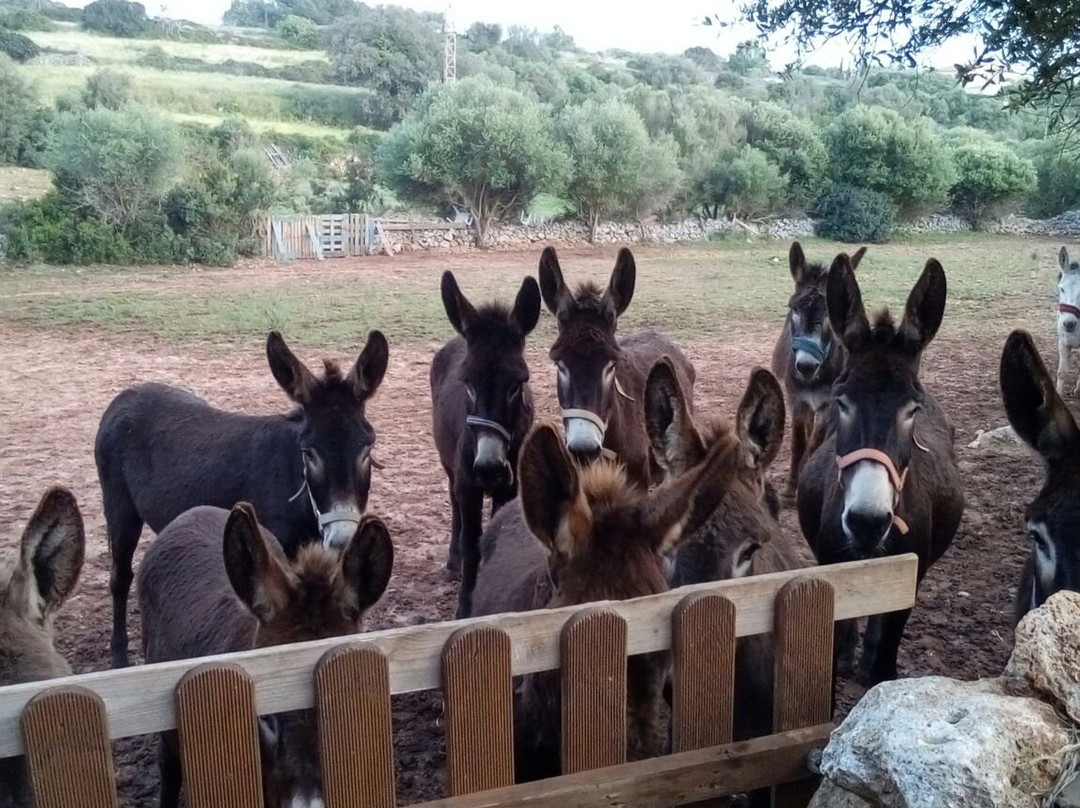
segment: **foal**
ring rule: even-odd
[[[491,497],[493,513],[517,494],[515,474],[521,443],[531,427],[534,415],[528,367],[524,357],[525,339],[537,324],[540,312],[540,290],[534,278],[525,277],[512,309],[495,303],[475,308],[462,294],[451,271],[443,273],[442,296],[448,318],[458,334],[434,355],[430,373],[434,441],[449,482],[452,517],[448,569],[459,571],[464,557],[457,618],[468,616],[479,556],[485,494]]]
[[[1041,455],[1046,463],[1046,478],[1041,491],[1025,511],[1025,524],[1031,548],[1018,589],[1015,613],[1017,621],[1056,592],[1062,590],[1080,591],[1080,431],[1071,413],[1051,383],[1051,378],[1029,334],[1023,331],[1014,331],[1005,343],[1000,366],[1000,381],[1004,405],[1010,423],[1021,438]]]
[[[273,535],[259,526],[252,506],[241,502],[228,511],[213,507],[194,507],[169,524],[148,549],[140,567],[138,592],[141,612],[143,649],[147,663],[184,659],[352,634],[360,630],[364,614],[380,599],[387,586],[393,565],[393,548],[387,529],[377,517],[365,515],[340,553],[321,544],[304,545],[291,562]],[[265,804],[269,808],[315,808],[322,805],[316,718],[313,709],[259,718]],[[162,733],[160,746],[161,808],[176,808],[179,804],[182,776],[176,731]]]
[[[848,351],[848,360],[834,387],[822,442],[803,467],[798,486],[797,503],[800,526],[820,564],[910,553],[918,554],[918,581],[950,545],[963,514],[964,496],[953,445],[954,432],[944,412],[918,379],[922,352],[936,334],[943,318],[947,291],[945,273],[937,259],[930,259],[908,298],[902,322],[896,324],[886,309],[870,324],[848,255],[840,254],[831,265],[827,283],[827,305],[832,328]],[[870,684],[897,678],[896,656],[911,609],[870,618],[864,639],[862,669]]]
[[[23,532],[18,557],[12,567],[0,570],[0,686],[49,679],[71,674],[71,668],[54,647],[53,620],[76,585],[83,564],[85,543],[83,521],[74,496],[66,488],[54,487],[46,491]],[[22,758],[0,759],[0,806],[7,808],[29,808],[33,805]]]
[[[473,615],[482,615],[575,605],[610,599],[627,599],[667,591],[663,559],[706,520],[729,485],[741,460],[738,441],[730,434],[716,444],[703,461],[674,480],[647,494],[631,484],[622,465],[603,459],[582,468],[574,462],[553,424],[540,424],[525,441],[520,462],[521,496],[494,515],[482,539],[483,558],[475,591]],[[559,774],[560,725],[559,672],[550,671],[525,677],[516,689],[515,710],[516,773],[519,782]],[[658,754],[664,737],[659,714],[667,657],[653,654],[628,659],[628,758],[635,759]]]
[[[302,543],[320,538],[330,546],[341,546],[352,536],[367,506],[375,434],[365,415],[365,405],[383,379],[388,361],[388,345],[383,334],[374,330],[353,368],[343,375],[335,363],[327,361],[322,379],[314,375],[289,349],[278,332],[268,334],[266,355],[275,380],[298,407],[287,415],[255,416],[217,410],[187,391],[156,383],[136,385],[118,395],[103,414],[95,445],[95,456],[102,493],[112,563],[110,581],[113,606],[112,658],[114,668],[128,665],[127,604],[133,574],[132,560],[145,522],[156,533],[189,508],[206,504],[230,509],[237,501],[251,501],[290,557]]]
[[[1066,247],[1062,246],[1059,255],[1059,282],[1058,287],[1059,297],[1057,306],[1058,362],[1056,389],[1057,394],[1062,396],[1065,375],[1068,369],[1068,360],[1071,352],[1080,348],[1080,262],[1070,260]],[[1080,375],[1072,391],[1074,397],[1080,390]]]
[[[845,364],[844,346],[834,337],[827,315],[825,294],[827,268],[820,262],[808,263],[800,243],[792,242],[789,254],[789,267],[796,288],[788,303],[788,312],[783,329],[773,351],[771,367],[774,375],[783,382],[791,414],[792,432],[792,447],[790,468],[785,494],[789,499],[794,497],[799,475],[814,429],[816,417],[828,404],[833,383]],[[851,258],[852,269],[856,269],[867,248],[862,246]]]
[[[617,321],[633,299],[637,268],[631,251],[621,248],[606,290],[586,281],[573,294],[565,283],[555,251],[550,245],[542,253],[539,269],[540,286],[544,301],[558,321],[558,336],[549,353],[557,368],[557,393],[566,430],[566,446],[581,461],[592,462],[606,449],[618,457],[632,483],[644,489],[661,478],[660,469],[650,457],[642,404],[646,377],[655,362],[665,354],[673,362],[682,388],[692,394],[695,372],[691,363],[669,339],[651,330],[619,340],[615,336]]]

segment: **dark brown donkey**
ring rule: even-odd
[[[241,502],[230,511],[213,507],[194,507],[169,524],[148,549],[140,567],[138,588],[144,657],[148,663],[184,659],[353,634],[360,630],[365,613],[382,597],[393,569],[393,548],[386,526],[373,514],[362,517],[353,536],[339,552],[317,543],[301,547],[291,562],[275,538],[258,524],[253,507]],[[260,718],[260,734],[265,805],[269,808],[314,808],[322,805],[316,718],[313,709]],[[161,734],[160,763],[162,808],[179,806],[182,776],[177,737],[174,731]]]
[[[1010,423],[1021,438],[1042,456],[1046,464],[1046,477],[1042,489],[1025,511],[1025,526],[1030,545],[1030,551],[1018,589],[1015,616],[1017,621],[1029,611],[1038,607],[1056,592],[1063,590],[1080,591],[1080,431],[1071,413],[1055,389],[1055,385],[1029,334],[1023,331],[1014,331],[1005,343],[1000,366],[1000,382],[1005,409]]]
[[[251,501],[290,557],[302,543],[320,539],[335,547],[351,538],[368,502],[375,432],[365,416],[365,405],[383,379],[388,361],[388,345],[382,333],[373,330],[355,365],[345,375],[329,360],[320,379],[289,350],[279,333],[271,332],[267,340],[267,359],[276,381],[298,407],[287,415],[254,416],[217,410],[187,391],[156,383],[137,385],[119,394],[107,408],[98,430],[95,452],[112,560],[110,583],[113,605],[112,655],[114,668],[128,665],[127,602],[133,574],[132,560],[145,522],[156,533],[189,508],[204,504],[227,508],[240,501]]]
[[[918,581],[950,545],[963,513],[964,495],[953,446],[954,430],[940,406],[919,380],[921,356],[941,325],[946,303],[946,276],[938,260],[930,259],[907,301],[902,321],[897,325],[886,309],[870,324],[848,255],[840,254],[830,268],[827,285],[828,310],[832,328],[849,353],[846,365],[833,387],[833,401],[826,415],[825,438],[803,467],[798,486],[797,507],[802,531],[821,564],[908,553],[919,555]],[[897,677],[897,651],[911,609],[869,618],[864,640],[861,664],[864,678],[872,684]],[[855,650],[850,640],[843,648],[843,662]]]
[[[790,499],[794,497],[800,471],[813,434],[816,417],[829,403],[833,383],[843,368],[846,356],[842,343],[835,339],[829,322],[826,305],[827,267],[820,262],[808,263],[800,243],[792,242],[789,254],[789,267],[796,288],[788,303],[788,311],[782,332],[774,348],[772,359],[772,371],[783,383],[791,415],[792,441],[791,462],[785,495]],[[864,246],[851,257],[852,270],[856,268],[867,250]]]
[[[452,273],[446,270],[442,279],[442,298],[448,318],[458,334],[435,354],[430,373],[434,440],[449,481],[452,521],[448,568],[455,571],[463,569],[457,617],[468,616],[479,558],[479,542],[483,527],[484,495],[491,496],[493,513],[517,494],[515,474],[521,443],[531,427],[534,416],[528,366],[524,358],[525,338],[537,325],[541,305],[539,287],[533,277],[524,278],[512,310],[496,303],[475,308],[462,294]]]
[[[630,483],[623,467],[604,458],[582,468],[571,458],[555,426],[541,423],[525,440],[520,465],[521,495],[493,517],[482,539],[483,557],[474,598],[474,614],[481,615],[583,604],[600,600],[633,598],[667,591],[663,559],[706,520],[731,481],[740,458],[737,439],[722,440],[698,466],[647,495]],[[516,775],[521,782],[559,773],[560,720],[558,671],[527,676],[516,689],[515,717]],[[637,759],[660,753],[663,736],[659,712],[666,667],[664,655],[631,656],[628,665],[628,758]]]
[[[46,491],[26,526],[21,539],[18,556],[13,565],[0,569],[0,686],[49,679],[71,674],[71,667],[55,649],[53,623],[55,616],[75,587],[83,564],[85,543],[83,521],[74,496],[66,488],[54,487]],[[4,808],[29,808],[33,804],[22,758],[0,759],[0,805]]]
[[[603,290],[589,282],[583,283],[572,293],[564,281],[554,248],[547,247],[540,258],[539,279],[544,302],[557,319],[558,336],[549,353],[557,368],[557,392],[566,432],[566,446],[580,461],[591,462],[607,448],[625,465],[630,481],[643,489],[662,478],[660,469],[650,457],[642,400],[646,378],[654,363],[663,355],[670,357],[682,387],[691,397],[696,373],[691,363],[668,338],[649,330],[618,340],[615,335],[618,320],[632,301],[637,270],[631,251],[621,248],[607,288]]]

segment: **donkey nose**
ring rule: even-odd
[[[891,512],[885,511],[864,511],[848,510],[842,517],[844,530],[850,539],[862,548],[872,549],[878,546],[886,537],[893,523],[893,516]]]
[[[808,378],[814,375],[820,366],[820,363],[814,358],[807,356],[799,356],[796,360],[796,370],[803,377]]]
[[[473,471],[478,481],[484,486],[492,486],[510,484],[513,476],[511,463],[504,459],[477,458],[473,465]]]
[[[1064,320],[1063,325],[1064,330],[1069,333],[1075,332],[1077,328],[1077,320],[1074,318],[1071,318]]]

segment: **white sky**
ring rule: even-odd
[[[581,46],[590,51],[618,48],[639,52],[680,53],[690,46],[708,46],[722,56],[730,55],[737,43],[754,37],[754,29],[743,22],[725,30],[699,24],[707,13],[717,13],[730,20],[737,19],[739,0],[667,0],[663,2],[640,3],[628,10],[629,3],[607,0],[547,0],[543,3],[499,0],[454,0],[453,13],[459,32],[477,21],[526,26],[546,32],[559,25]],[[165,14],[207,24],[219,24],[231,0],[142,0],[151,16]],[[955,62],[970,58],[973,40],[965,40],[928,55],[923,60],[925,65],[950,70]],[[824,66],[836,66],[850,60],[850,50],[841,42],[833,42],[813,55],[807,62]],[[446,12],[447,0],[401,0],[395,4],[423,11]],[[793,50],[778,47],[769,53],[774,67],[781,67],[794,56]],[[86,0],[66,0],[73,5],[84,5]]]

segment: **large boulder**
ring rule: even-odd
[[[852,793],[841,788],[830,780],[823,780],[810,802],[809,808],[873,808],[873,804]]]
[[[1034,795],[1050,791],[1061,770],[1061,750],[1070,743],[1066,726],[1052,707],[1035,698],[1011,695],[1003,679],[964,683],[939,676],[882,683],[868,692],[834,733],[822,757],[821,772],[834,785],[858,795],[874,805],[889,808],[951,808],[955,806],[979,806],[983,808],[1031,808]]]
[[[1062,591],[1053,595],[1039,608],[1028,613],[1016,627],[1013,653],[1006,668],[1004,676],[1020,687],[1026,687],[1060,707],[1075,723],[1080,724],[1080,593]]]

